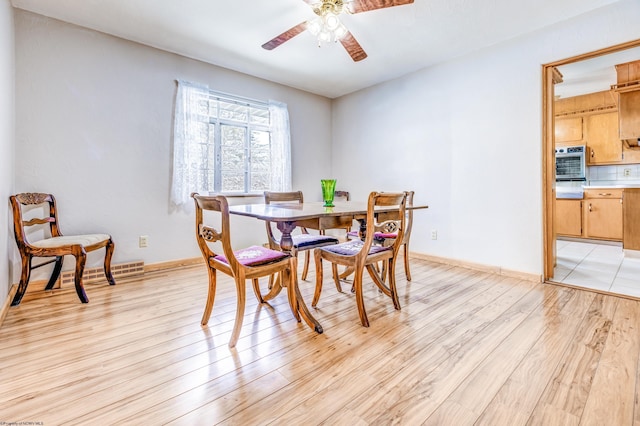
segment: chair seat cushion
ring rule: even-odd
[[[362,250],[363,246],[363,242],[359,240],[354,240],[343,243],[335,245],[324,247],[323,250],[327,251],[341,255],[349,256],[354,255],[358,253]],[[388,247],[375,245],[372,245],[369,252],[370,255],[385,251],[388,251],[392,249],[392,247]]]
[[[88,246],[103,242],[112,238],[107,234],[87,234],[85,235],[65,236],[53,237],[37,241],[29,244],[35,247],[42,248],[57,248],[66,246],[79,244],[83,246]]]
[[[325,246],[327,245],[338,244],[339,242],[338,238],[331,236],[324,235],[302,234],[292,235],[293,246],[299,250],[304,249],[308,249]]]
[[[283,259],[289,257],[289,255],[283,252],[278,251],[259,246],[253,246],[236,251],[234,251],[235,256],[239,263],[245,266],[259,266],[282,260]],[[226,257],[222,255],[217,255],[214,259],[228,264],[228,261]]]

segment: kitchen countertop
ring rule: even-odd
[[[623,182],[618,181],[616,182],[598,181],[586,185],[574,186],[556,186],[556,199],[583,199],[583,194],[584,190],[597,189],[615,189],[636,188],[640,188],[640,182],[633,180],[635,181]]]
[[[635,188],[640,188],[640,184],[614,184],[610,185],[586,185],[582,187],[585,189],[614,189]]]

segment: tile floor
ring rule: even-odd
[[[558,239],[556,243],[557,259],[557,264],[554,270],[554,281],[592,289],[627,295],[640,298],[640,258],[629,257],[624,255],[622,244],[609,245],[562,240]]]

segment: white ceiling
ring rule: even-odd
[[[262,49],[261,45],[289,28],[315,16],[309,6],[301,0],[11,0],[14,7],[26,10],[113,35],[328,97],[333,98],[433,65],[576,16],[617,1],[607,0],[417,0],[412,4],[344,16],[343,22],[368,54],[368,59],[354,63],[340,44],[325,45],[320,49],[311,34],[305,32],[271,51]]]
[[[636,47],[586,60],[577,62],[557,67],[563,76],[563,82],[554,86],[555,95],[564,98],[607,90],[617,82],[617,77],[615,65],[633,61],[640,59],[640,47]]]

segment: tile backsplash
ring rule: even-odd
[[[624,165],[589,166],[587,166],[587,181],[622,181],[623,183],[629,181],[640,181],[640,164],[628,164]]]

